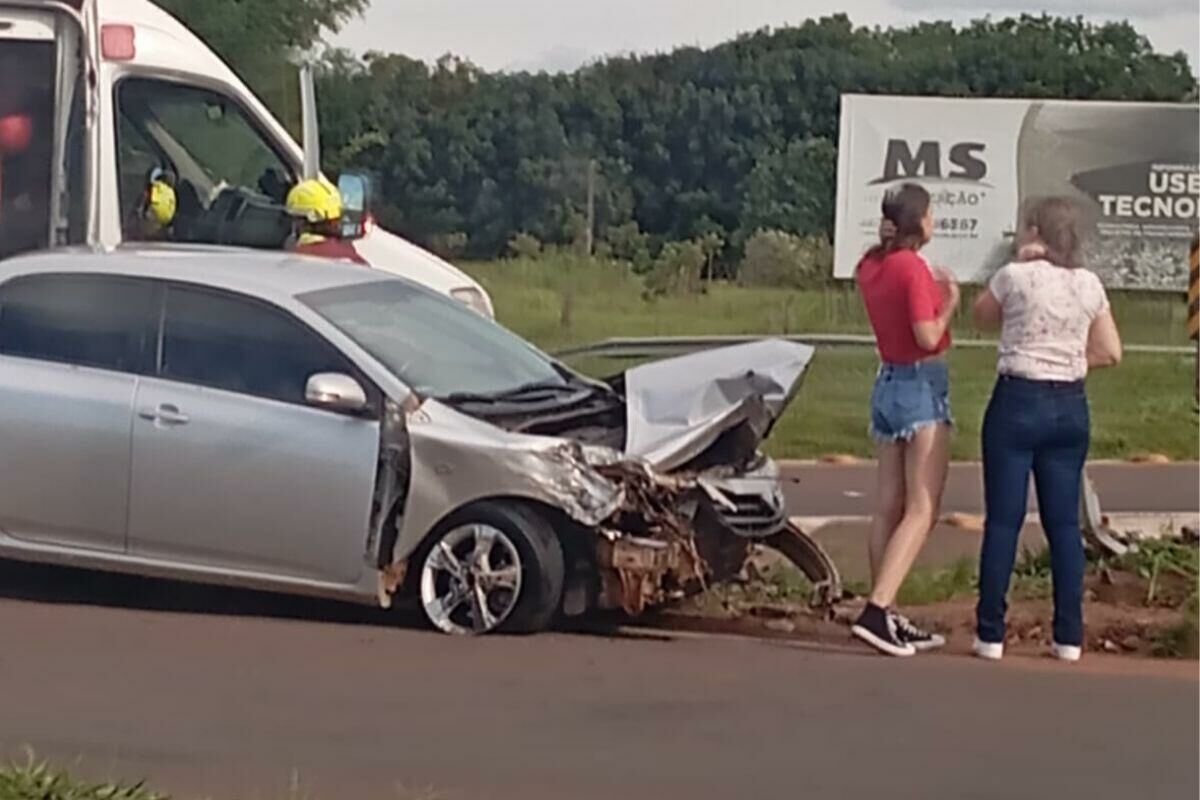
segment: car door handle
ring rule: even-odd
[[[154,409],[146,408],[139,410],[138,414],[141,418],[155,422],[161,425],[186,425],[190,420],[189,416],[183,413],[173,404],[162,404]]]

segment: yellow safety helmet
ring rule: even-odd
[[[177,196],[174,188],[161,170],[155,170],[152,174],[147,188],[146,201],[147,216],[163,228],[171,226],[177,211]]]
[[[286,199],[286,206],[290,213],[311,223],[335,222],[341,218],[343,213],[341,196],[337,188],[324,178],[303,180],[290,190]]]

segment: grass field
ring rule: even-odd
[[[471,264],[465,266],[492,294],[500,322],[549,351],[617,336],[728,334],[774,335],[810,332],[869,333],[859,298],[850,286],[808,291],[745,288],[715,283],[702,296],[644,298],[640,280],[616,264],[550,258]],[[1194,357],[1128,354],[1119,369],[1096,372],[1088,383],[1093,409],[1093,458],[1122,458],[1151,451],[1190,461],[1200,456],[1200,442],[1192,398]],[[873,450],[866,433],[866,405],[878,360],[872,348],[822,348],[805,378],[801,392],[776,429],[768,448],[778,458],[810,458],[833,452],[867,456]],[[979,423],[994,379],[994,351],[963,348],[950,354],[954,412],[960,428],[953,447],[955,459],[978,458]],[[1181,296],[1113,293],[1113,308],[1127,344],[1186,345],[1185,327],[1186,306]],[[611,374],[630,363],[588,358],[575,365],[592,374]],[[966,317],[956,320],[954,333],[962,339],[977,336]]]

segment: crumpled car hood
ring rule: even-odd
[[[769,339],[692,354],[643,365],[627,371],[624,377],[627,425],[625,454],[643,459],[658,470],[671,471],[690,461],[712,445],[722,433],[746,422],[761,440],[795,394],[815,351],[811,346],[777,339]]]

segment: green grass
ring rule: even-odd
[[[1197,426],[1192,406],[1191,375],[1187,358],[1162,355],[1130,355],[1117,370],[1099,371],[1090,379],[1089,393],[1092,407],[1092,458],[1124,458],[1141,452],[1161,452],[1175,459],[1195,460],[1198,456]],[[767,446],[774,456],[785,458],[806,458],[828,453],[847,453],[869,457],[873,447],[867,435],[867,404],[877,363],[876,354],[867,348],[829,348],[819,352],[793,405],[786,411]],[[981,422],[994,380],[995,353],[986,350],[962,349],[950,353],[953,411],[958,425],[952,444],[953,459],[979,459]]]
[[[1156,600],[1154,586],[1156,579],[1169,572],[1195,583],[1198,575],[1197,565],[1200,553],[1195,547],[1172,539],[1141,541],[1138,550],[1118,559],[1096,559],[1089,562],[1089,575],[1105,568],[1135,574],[1149,582],[1146,605],[1153,605]],[[948,567],[925,567],[912,570],[898,593],[897,602],[905,606],[927,605],[977,594],[978,580],[977,559],[964,557]],[[1011,598],[1023,600],[1046,599],[1052,597],[1052,579],[1049,549],[1023,550],[1014,567],[1011,585]],[[1181,604],[1187,618],[1181,625],[1180,635],[1186,635],[1187,624],[1194,625],[1197,598],[1195,593]],[[862,581],[848,584],[847,589],[856,594],[865,595],[870,587]],[[787,580],[786,575],[772,575],[769,584],[776,585]]]
[[[53,767],[30,756],[26,761],[0,766],[0,800],[168,800],[167,796],[149,790],[140,784],[93,783],[83,781],[62,770]]]
[[[920,606],[944,602],[959,597],[971,596],[977,593],[978,577],[976,559],[962,558],[949,567],[919,567],[912,570],[906,578],[897,595],[896,604],[903,606]],[[845,588],[855,595],[865,597],[871,592],[867,581],[848,581]]]
[[[1138,575],[1148,582],[1146,604],[1151,605],[1163,600],[1162,582],[1171,576],[1182,580],[1190,594],[1182,605],[1183,616],[1177,623],[1158,632],[1153,643],[1153,653],[1159,657],[1196,658],[1200,653],[1200,593],[1196,588],[1200,575],[1200,548],[1168,539],[1140,542],[1137,550],[1115,560],[1112,566]]]
[[[1165,532],[1164,538],[1139,542],[1134,550],[1119,558],[1105,561],[1106,566],[1137,575],[1148,583],[1145,601],[1147,605],[1178,602],[1179,585],[1182,584],[1185,598],[1182,605],[1193,610],[1193,617],[1197,598],[1197,583],[1200,578],[1200,549],[1193,545],[1182,543],[1171,536],[1170,532]],[[1173,601],[1170,595],[1177,595]]]
[[[90,782],[35,757],[31,752],[24,761],[0,764],[0,800],[171,800],[171,796],[150,790],[141,783],[115,782]],[[431,789],[412,791],[398,785],[394,791],[386,795],[394,800],[438,800],[442,795]],[[281,800],[312,800],[312,796],[296,784],[285,793],[278,796]]]
[[[1049,548],[1034,551],[1026,549],[1022,551],[1014,568],[1012,583],[1012,595],[1014,599],[1046,599],[1052,597],[1052,570]]]
[[[928,570],[915,570],[907,577],[897,596],[897,603],[906,606],[916,606],[942,602],[957,597],[975,593],[977,584],[977,572],[975,560],[964,558],[947,568]]]
[[[977,596],[978,580],[977,558],[963,558],[946,567],[917,567],[910,572],[897,595],[897,605],[914,607],[939,603],[958,598]],[[1043,553],[1023,554],[1013,573],[1011,595],[1013,599],[1044,599],[1051,596],[1048,554]],[[846,583],[846,590],[858,596],[868,596],[870,588],[866,581],[850,581]],[[1036,565],[1044,561],[1044,572]]]
[[[869,329],[858,298],[850,285],[805,291],[746,288],[714,283],[704,295],[646,299],[639,279],[619,264],[562,257],[465,265],[491,293],[501,322],[550,352],[615,336],[693,335],[773,335],[810,332],[867,333]],[[1200,439],[1192,399],[1194,357],[1130,354],[1117,370],[1098,371],[1089,382],[1093,413],[1093,458],[1122,458],[1142,452],[1158,452],[1179,460],[1200,458]],[[833,452],[869,456],[873,450],[867,434],[867,402],[878,359],[873,350],[865,347],[822,348],[812,366],[796,401],[781,420],[767,446],[779,458],[810,458]],[[952,448],[955,459],[978,459],[980,422],[994,378],[994,352],[962,348],[950,354],[954,412],[960,427]],[[1127,344],[1185,345],[1185,303],[1175,295],[1115,294],[1111,300]],[[574,362],[576,367],[595,375],[611,374],[631,365],[627,362],[590,358]],[[959,338],[976,336],[964,317],[955,323]]]
[[[822,289],[802,290],[740,287],[725,283],[711,283],[704,294],[688,297],[644,298],[642,281],[625,267],[616,263],[561,256],[464,264],[464,268],[485,286],[496,304],[499,316],[506,325],[547,349],[554,350],[616,336],[778,334],[814,332],[869,333],[869,324],[852,283],[843,281]],[[1186,305],[1181,294],[1113,293],[1111,300],[1125,340],[1129,344],[1186,345]],[[966,287],[963,308],[953,327],[960,338],[977,337],[966,315],[974,289]],[[564,305],[567,309],[568,324],[563,325]]]

